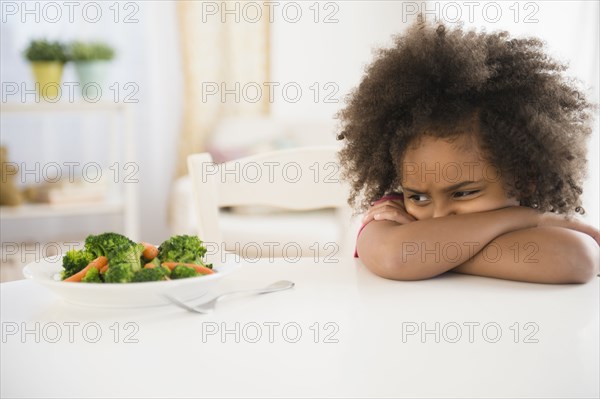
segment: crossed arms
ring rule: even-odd
[[[357,241],[357,249],[362,261],[372,272],[385,278],[399,280],[418,280],[430,278],[451,270],[460,273],[512,280],[541,283],[585,283],[597,276],[600,259],[600,236],[597,230],[578,221],[550,213],[542,213],[526,207],[515,206],[490,211],[441,217],[432,219],[402,222],[395,221],[392,217],[372,221],[365,226]]]

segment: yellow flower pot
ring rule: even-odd
[[[62,62],[54,61],[45,62],[37,61],[31,63],[34,76],[36,81],[40,85],[37,85],[37,90],[41,97],[54,100],[60,95],[60,86],[64,64]]]

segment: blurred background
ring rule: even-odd
[[[1,232],[2,236],[1,281],[21,278],[21,265],[78,245],[86,235],[110,230],[158,244],[172,234],[194,233],[195,225],[185,159],[190,153],[209,151],[217,162],[269,150],[310,145],[337,145],[335,113],[343,107],[345,96],[357,85],[376,48],[388,46],[422,11],[426,17],[492,31],[507,30],[516,36],[535,35],[545,40],[551,55],[570,64],[568,73],[577,79],[593,101],[599,103],[599,3],[595,1],[478,2],[328,1],[301,2],[203,1],[1,1],[2,20],[0,42],[2,181]],[[338,240],[341,233],[335,216],[319,213],[305,217],[265,223],[265,214],[253,215],[254,228],[243,231],[243,223],[231,221],[230,240],[246,240],[259,230],[294,232],[287,239],[326,242]],[[585,222],[598,226],[599,180],[598,119],[589,153],[589,176],[584,190]],[[40,71],[36,61],[60,57],[62,49],[73,57],[58,71]],[[49,73],[59,73],[61,83],[55,91],[36,92],[36,80],[43,83]]]

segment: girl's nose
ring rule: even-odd
[[[455,210],[453,209],[451,205],[444,202],[445,203],[436,203],[434,207],[433,218],[442,217],[456,214]]]

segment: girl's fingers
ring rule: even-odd
[[[564,216],[550,213],[546,213],[542,215],[540,226],[545,226],[562,227],[581,232],[590,236],[600,245],[600,232],[596,228],[585,223],[577,219],[569,219]]]
[[[403,212],[406,212],[404,208],[403,204],[398,203],[390,201],[386,201],[381,203],[380,203],[373,206],[368,209],[366,213],[365,218],[366,220],[366,215],[370,214],[371,213],[379,212],[384,209],[386,209],[390,207],[397,209]]]
[[[580,231],[586,234],[587,234],[593,238],[600,247],[600,231],[591,226],[586,226],[590,228],[588,229],[584,229],[578,231]]]
[[[363,223],[367,223],[366,222],[374,219],[376,214],[382,214],[387,213],[385,214],[394,213],[404,215],[407,219],[415,219],[405,211],[401,209],[397,209],[388,207],[385,208],[381,208],[370,211],[366,214],[365,215],[363,219]]]
[[[366,224],[373,220],[388,220],[397,222],[403,224],[417,220],[412,215],[408,214],[402,205],[391,201],[386,201],[370,208],[364,216],[362,222]]]
[[[373,220],[379,221],[383,220],[387,220],[396,222],[400,224],[406,224],[415,221],[410,218],[404,215],[397,212],[391,211],[386,211],[384,212],[378,213],[373,216]]]
[[[383,212],[387,210],[392,207],[390,207],[385,205],[383,206],[375,206],[369,209],[366,213],[363,218],[363,223],[365,223],[369,220],[372,220],[375,214]]]

